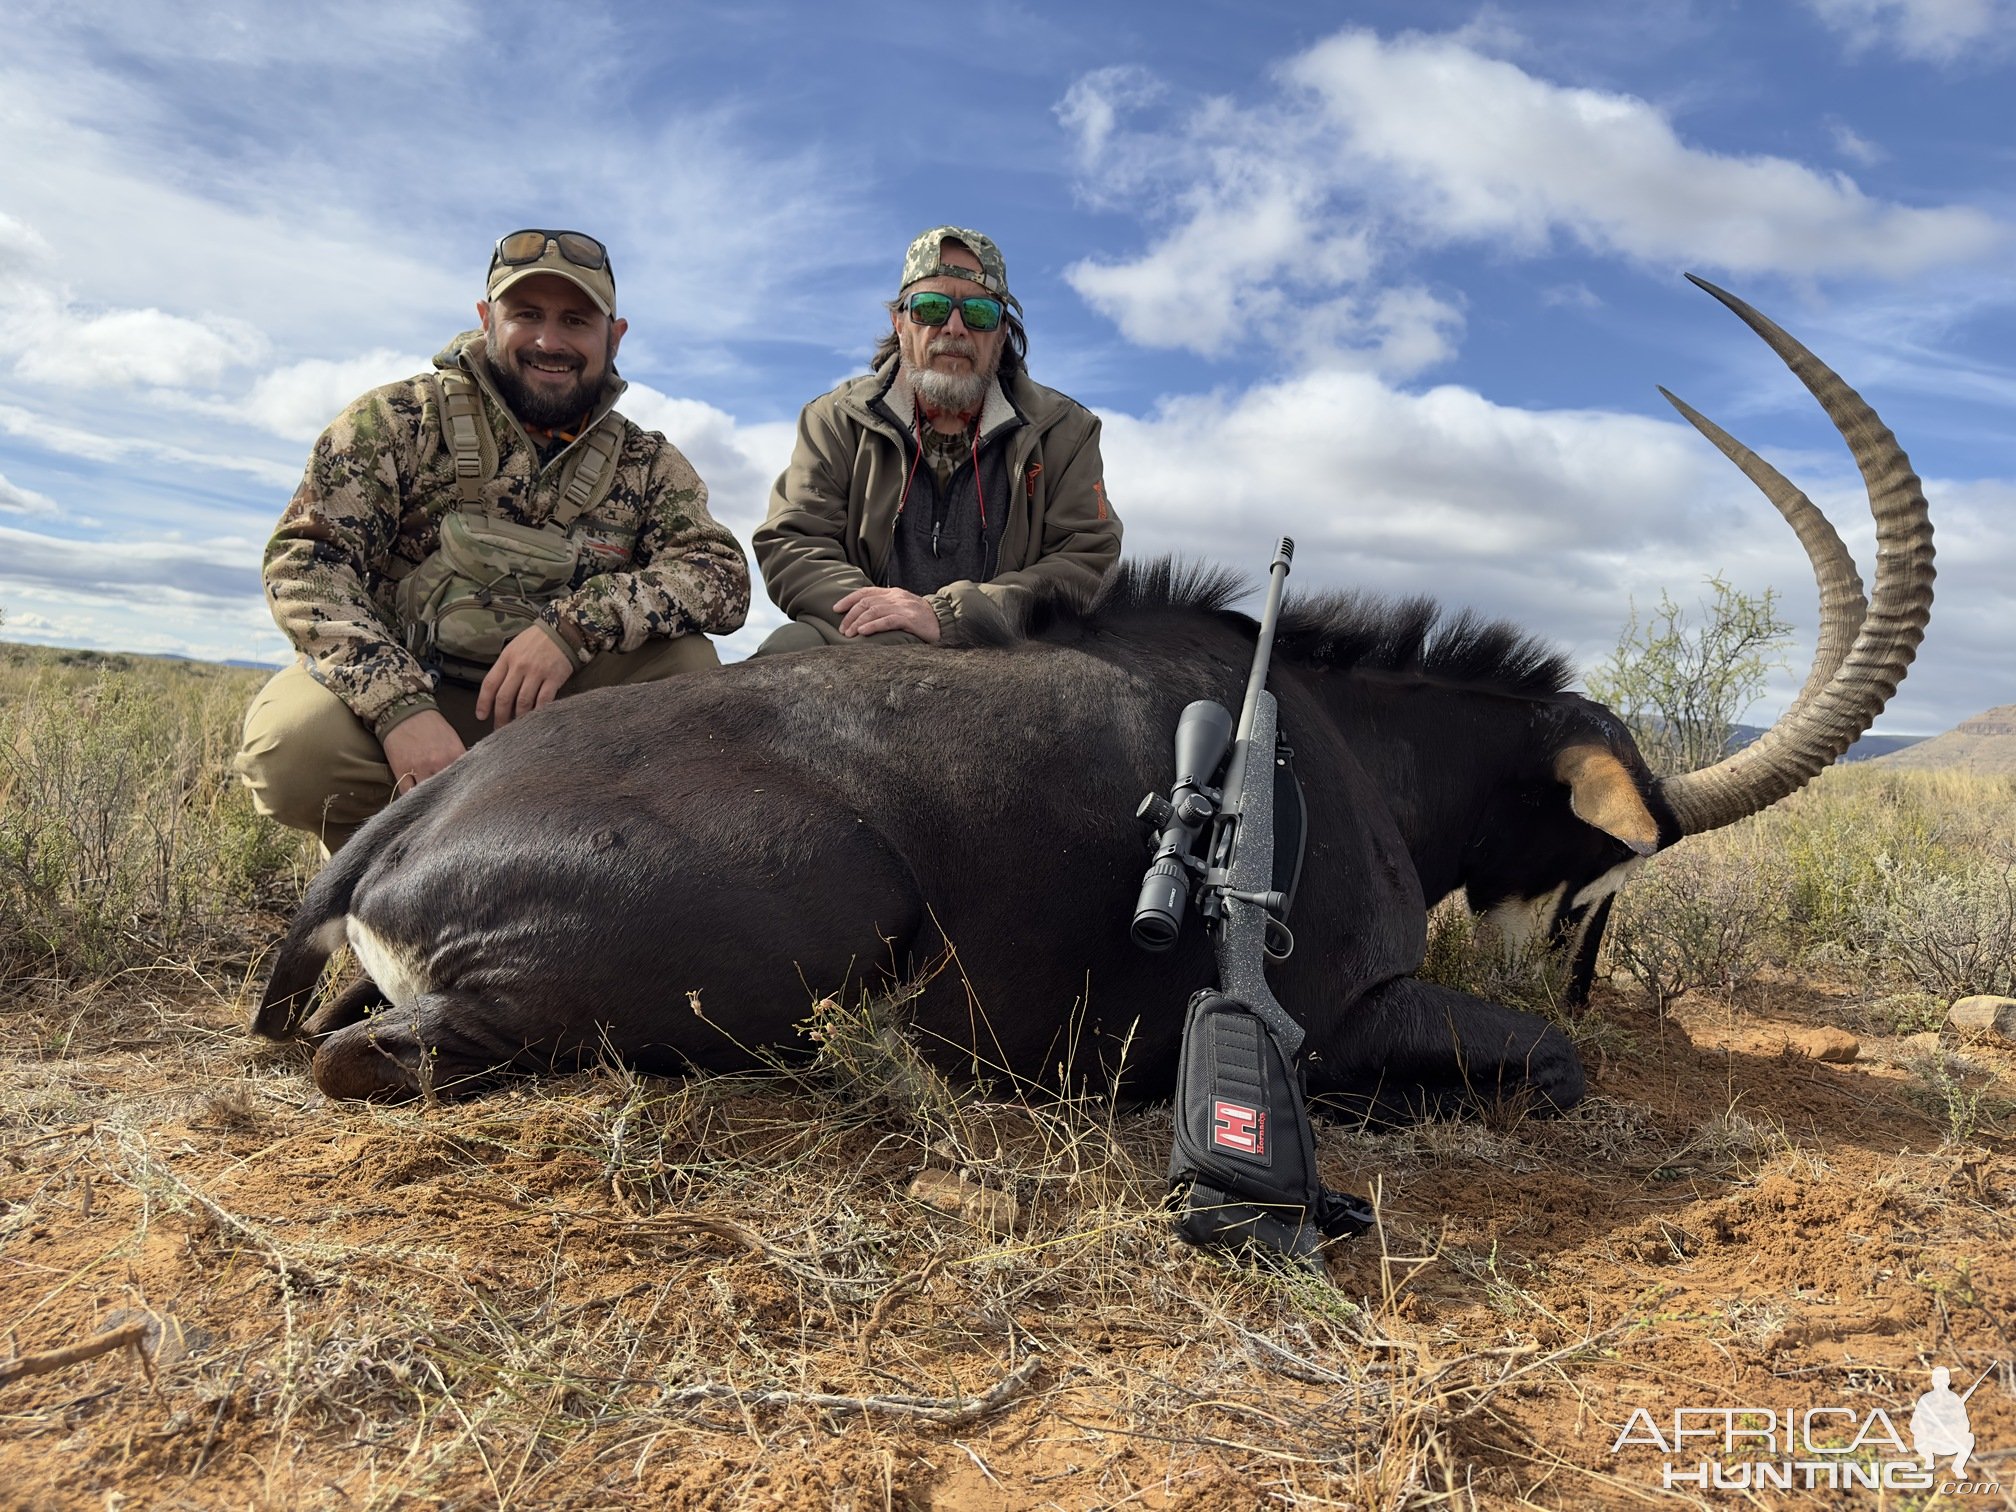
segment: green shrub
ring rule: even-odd
[[[1840,766],[1780,804],[1727,829],[1696,836],[1651,861],[1622,893],[1609,934],[1610,964],[1637,978],[1662,1003],[1691,988],[1735,994],[1764,967],[1847,972],[1877,992],[1929,994],[1944,1000],[1974,992],[2009,992],[2016,981],[2016,780],[1957,772]]]
[[[1638,980],[1662,1010],[1671,1000],[1691,990],[1707,990],[1731,1001],[1773,960],[1772,943],[1783,934],[1782,894],[1769,856],[1740,834],[1713,847],[1690,842],[1653,859],[1630,880],[1614,907],[1607,941],[1612,965]]]

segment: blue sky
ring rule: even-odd
[[[1422,592],[1514,619],[1593,662],[1662,590],[1693,603],[1710,573],[1779,595],[1801,638],[1755,716],[1774,713],[1803,679],[1814,617],[1812,579],[1789,529],[1657,396],[1662,382],[1777,461],[1831,514],[1869,573],[1872,531],[1848,455],[1798,384],[1742,326],[1680,277],[1693,270],[1743,295],[1794,332],[1877,405],[1926,478],[1941,559],[1932,628],[1880,730],[1929,734],[2016,696],[2006,621],[2016,512],[2016,135],[2011,132],[2013,0],[1788,0],[1781,4],[1169,4],[527,5],[10,2],[0,98],[0,472],[0,637],[279,662],[286,651],[259,598],[257,558],[317,432],[356,393],[413,372],[472,316],[491,241],[518,225],[582,227],[611,244],[626,317],[627,412],[677,441],[709,482],[716,514],[747,542],[804,402],[863,366],[911,235],[941,221],[979,226],[1000,241],[1031,330],[1031,370],[1104,416],[1109,487],[1136,556],[1176,551],[1260,569],[1276,533],[1298,537],[1295,584]],[[762,595],[731,657],[778,620]]]

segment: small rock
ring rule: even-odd
[[[1956,1030],[1981,1035],[2007,1043],[2016,1044],[2016,998],[1991,995],[1975,995],[1962,998],[1953,1003],[1949,1011],[1948,1021]]]
[[[1822,1027],[1795,1032],[1789,1038],[1789,1045],[1799,1053],[1817,1061],[1832,1063],[1848,1063],[1856,1060],[1860,1052],[1860,1042],[1852,1035],[1836,1027]]]
[[[1898,1055],[1904,1059],[1937,1057],[1941,1052],[1940,1033],[1935,1030],[1913,1034],[1901,1040],[1898,1045]]]
[[[947,1214],[960,1217],[982,1230],[997,1235],[1006,1235],[1012,1232],[1019,1213],[1019,1205],[1013,1194],[997,1191],[971,1180],[960,1172],[927,1168],[914,1178],[909,1188],[909,1196]]]
[[[187,1329],[177,1315],[168,1310],[120,1309],[107,1314],[101,1326],[108,1330],[136,1322],[143,1323],[147,1329],[140,1345],[156,1367],[164,1368],[176,1364],[189,1355],[201,1351],[209,1341],[209,1335],[201,1329]]]

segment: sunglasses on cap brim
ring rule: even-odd
[[[494,250],[491,267],[524,265],[538,262],[543,258],[549,245],[556,247],[566,261],[585,270],[596,271],[610,270],[610,261],[605,245],[595,238],[581,232],[530,228],[514,231],[499,239]]]
[[[1005,308],[999,300],[980,296],[958,298],[942,293],[921,291],[904,297],[901,304],[914,324],[933,327],[946,324],[956,307],[967,330],[975,332],[990,332],[1000,327]]]

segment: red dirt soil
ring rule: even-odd
[[[335,1108],[314,1094],[297,1054],[251,1048],[216,995],[22,1008],[6,1036],[12,1092],[0,1128],[0,1307],[18,1356],[72,1345],[123,1319],[149,1322],[148,1344],[0,1385],[0,1504],[14,1508],[1186,1507],[2016,1506],[2016,1169],[2008,1136],[2012,1061],[1979,1045],[1939,1072],[1869,1035],[1855,1064],[1822,1064],[1787,1041],[1844,1013],[1847,994],[1783,983],[1735,1015],[1710,1005],[1659,1019],[1637,998],[1601,993],[1590,1103],[1565,1119],[1321,1133],[1330,1184],[1379,1192],[1381,1232],[1332,1248],[1327,1285],[1256,1275],[1173,1246],[1153,1206],[1167,1111],[1119,1115],[1105,1162],[1074,1167],[1013,1112],[984,1112],[949,1156],[932,1133],[784,1077],[682,1086],[596,1072],[435,1110]],[[1966,1390],[1977,1455],[1969,1475],[2005,1491],[1661,1489],[1666,1465],[1908,1460],[1911,1408],[1940,1365]],[[919,1168],[961,1162],[1020,1205],[1012,1233],[993,1233],[905,1196]],[[1658,1449],[1681,1409],[1771,1409],[1776,1438]],[[1781,1425],[1816,1409],[1815,1445],[1788,1452]]]

